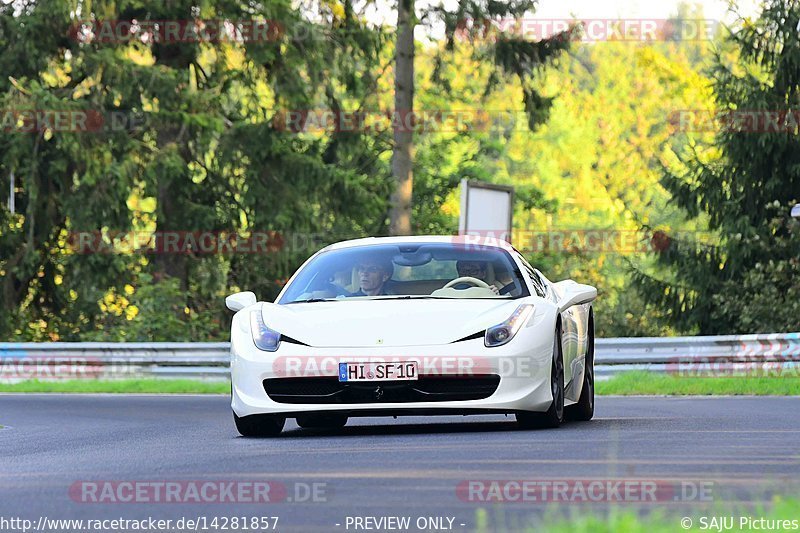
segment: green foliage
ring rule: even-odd
[[[727,282],[723,284],[720,292],[712,296],[714,307],[714,318],[722,323],[733,324],[741,331],[774,331],[778,330],[795,331],[800,327],[800,264],[800,259],[795,257],[787,260],[770,260],[766,263],[756,263],[751,270],[747,271],[735,282]],[[800,230],[795,230],[794,239],[800,239]]]
[[[108,243],[116,232],[232,232],[271,231],[358,235],[381,233],[388,194],[388,172],[375,153],[376,138],[358,133],[295,134],[281,127],[278,111],[366,103],[373,95],[379,55],[386,47],[387,33],[366,26],[347,3],[321,3],[316,11],[296,11],[288,0],[275,0],[255,6],[247,2],[134,1],[82,3],[80,9],[65,1],[28,2],[21,11],[15,4],[0,4],[0,63],[4,75],[0,83],[0,109],[88,111],[107,120],[113,115],[127,118],[126,128],[105,128],[95,132],[42,129],[26,133],[0,128],[0,182],[7,191],[9,173],[17,175],[17,215],[0,210],[0,336],[34,340],[73,340],[93,338],[140,340],[223,338],[227,317],[221,304],[224,294],[243,283],[269,297],[305,256],[303,251],[281,257],[166,254],[73,253],[73,232],[97,232]],[[285,31],[271,40],[247,42],[86,41],[68,36],[79,20],[83,21],[228,19],[280,21]],[[136,286],[140,316],[111,316],[97,303],[121,293],[125,284]]]
[[[0,109],[81,110],[127,117],[126,127],[88,133],[45,130],[23,133],[0,128],[0,190],[6,191],[12,170],[17,178],[16,214],[0,205],[0,338],[24,340],[224,340],[230,317],[221,304],[225,294],[246,288],[271,300],[298,265],[321,246],[346,238],[386,234],[388,201],[391,191],[392,131],[290,131],[283,122],[285,110],[373,110],[391,108],[393,31],[370,26],[349,1],[322,2],[300,11],[288,0],[259,3],[128,0],[71,4],[56,0],[39,0],[18,11],[12,3],[0,5]],[[598,336],[797,330],[800,224],[787,219],[788,208],[800,199],[798,134],[674,133],[669,114],[679,109],[770,109],[798,106],[798,38],[786,2],[768,2],[759,21],[746,21],[712,56],[708,43],[570,43],[574,31],[538,43],[486,31],[494,22],[531,13],[534,2],[469,1],[420,13],[420,22],[445,21],[445,40],[417,46],[416,109],[489,113],[488,126],[415,133],[413,231],[422,234],[455,233],[458,219],[458,184],[463,178],[514,185],[516,193],[515,228],[521,237],[513,243],[553,281],[570,277],[596,285],[600,291],[596,312]],[[79,11],[81,20],[262,19],[282,21],[284,33],[264,42],[84,42],[68,36]],[[116,232],[208,231],[246,236],[254,231],[279,233],[285,240],[280,254],[204,254],[75,253],[73,232],[96,232],[108,243]],[[642,230],[636,251],[571,249],[539,236],[591,230],[631,234]],[[652,230],[670,235],[658,254],[645,255]],[[702,13],[682,5],[676,18],[703,18]],[[713,68],[704,76],[699,67],[713,58]]]
[[[710,57],[709,44],[611,42],[575,45],[550,68],[537,74],[542,98],[553,99],[548,121],[531,132],[524,103],[525,83],[511,77],[487,94],[485,89],[498,74],[474,49],[488,46],[477,35],[474,40],[454,40],[448,53],[449,63],[436,61],[437,55],[419,53],[420,76],[436,78],[419,84],[420,108],[470,111],[489,114],[489,126],[468,127],[462,131],[419,136],[415,177],[426,192],[431,178],[454,188],[447,194],[440,188],[434,196],[415,195],[415,216],[419,217],[430,210],[449,217],[451,229],[457,225],[458,195],[455,186],[461,177],[515,186],[515,246],[554,281],[571,277],[598,286],[601,295],[596,303],[597,331],[600,336],[657,336],[675,334],[675,329],[662,320],[662,310],[631,289],[632,272],[656,270],[655,261],[644,253],[652,246],[642,226],[688,232],[706,230],[704,219],[686,222],[683,211],[670,203],[670,193],[659,183],[664,167],[674,165],[668,154],[682,142],[668,125],[672,110],[702,108],[712,104],[708,80],[697,72],[700,62]],[[569,233],[583,234],[594,229],[616,237],[613,244],[597,250],[559,245]],[[702,13],[684,12],[679,16],[702,19]]]
[[[635,277],[637,287],[649,302],[666,310],[669,323],[681,329],[695,329],[703,334],[800,330],[797,295],[800,284],[797,274],[800,244],[798,223],[788,218],[791,207],[800,200],[800,131],[795,127],[788,131],[772,131],[756,125],[756,131],[737,131],[733,128],[720,127],[711,143],[705,143],[690,137],[684,145],[676,149],[677,168],[668,169],[662,181],[677,206],[693,219],[707,218],[709,226],[719,237],[718,243],[704,243],[693,240],[674,240],[665,252],[658,254],[658,261],[666,272],[660,276],[638,273]],[[765,2],[758,20],[744,20],[728,41],[731,53],[718,53],[710,70],[718,110],[723,111],[767,111],[796,110],[800,105],[800,37],[795,24],[800,14],[800,4],[775,0]]]
[[[571,48],[573,37],[579,33],[579,28],[574,26],[565,31],[536,41],[505,30],[510,20],[519,20],[531,14],[536,6],[536,2],[532,0],[516,0],[507,2],[466,0],[459,0],[454,10],[446,10],[441,5],[430,11],[439,15],[445,26],[445,42],[434,58],[435,68],[430,78],[438,83],[448,92],[453,86],[453,82],[442,75],[443,53],[451,53],[459,48],[455,41],[465,41],[471,44],[469,48],[473,59],[485,65],[492,65],[489,75],[483,82],[483,100],[513,80],[519,83],[522,89],[522,97],[516,101],[523,105],[529,129],[533,131],[547,120],[554,98],[542,95],[539,87],[542,75],[546,68],[554,64],[562,54]]]
[[[175,278],[165,278],[156,282],[150,274],[142,273],[136,281],[138,289],[128,284],[121,295],[110,291],[98,304],[102,313],[97,318],[95,331],[85,332],[82,340],[115,342],[169,339],[176,342],[203,341],[224,338],[227,332],[221,327],[218,310],[214,308],[198,310],[190,306],[191,302],[190,294],[180,288],[180,281]]]

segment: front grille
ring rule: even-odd
[[[441,377],[421,377],[415,381],[349,382],[339,382],[337,377],[277,378],[264,380],[263,384],[266,393],[273,401],[290,404],[325,404],[382,403],[434,402],[476,400],[488,398],[496,391],[501,377],[491,374],[484,375]]]

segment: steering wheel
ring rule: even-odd
[[[463,283],[469,284],[475,287],[479,287],[489,289],[489,285],[485,282],[479,279],[472,277],[465,276],[457,278],[447,283],[443,288],[451,288],[456,285]]]

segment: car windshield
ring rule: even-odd
[[[320,254],[304,266],[279,299],[278,304],[348,299],[447,298],[517,298],[530,295],[516,265],[508,252],[500,248],[441,243],[430,244],[402,243],[361,246],[327,251]]]

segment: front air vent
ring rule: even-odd
[[[500,376],[491,374],[468,376],[422,376],[416,381],[348,382],[339,382],[337,377],[272,378],[263,381],[265,392],[274,402],[291,404],[331,404],[437,402],[478,400],[487,398],[495,392],[500,382]]]
[[[485,330],[473,334],[455,341],[452,342],[455,343],[472,340],[477,339],[483,339],[485,336]]]
[[[289,343],[310,347],[311,346],[307,344],[287,336],[282,334],[279,341],[283,341]]]

